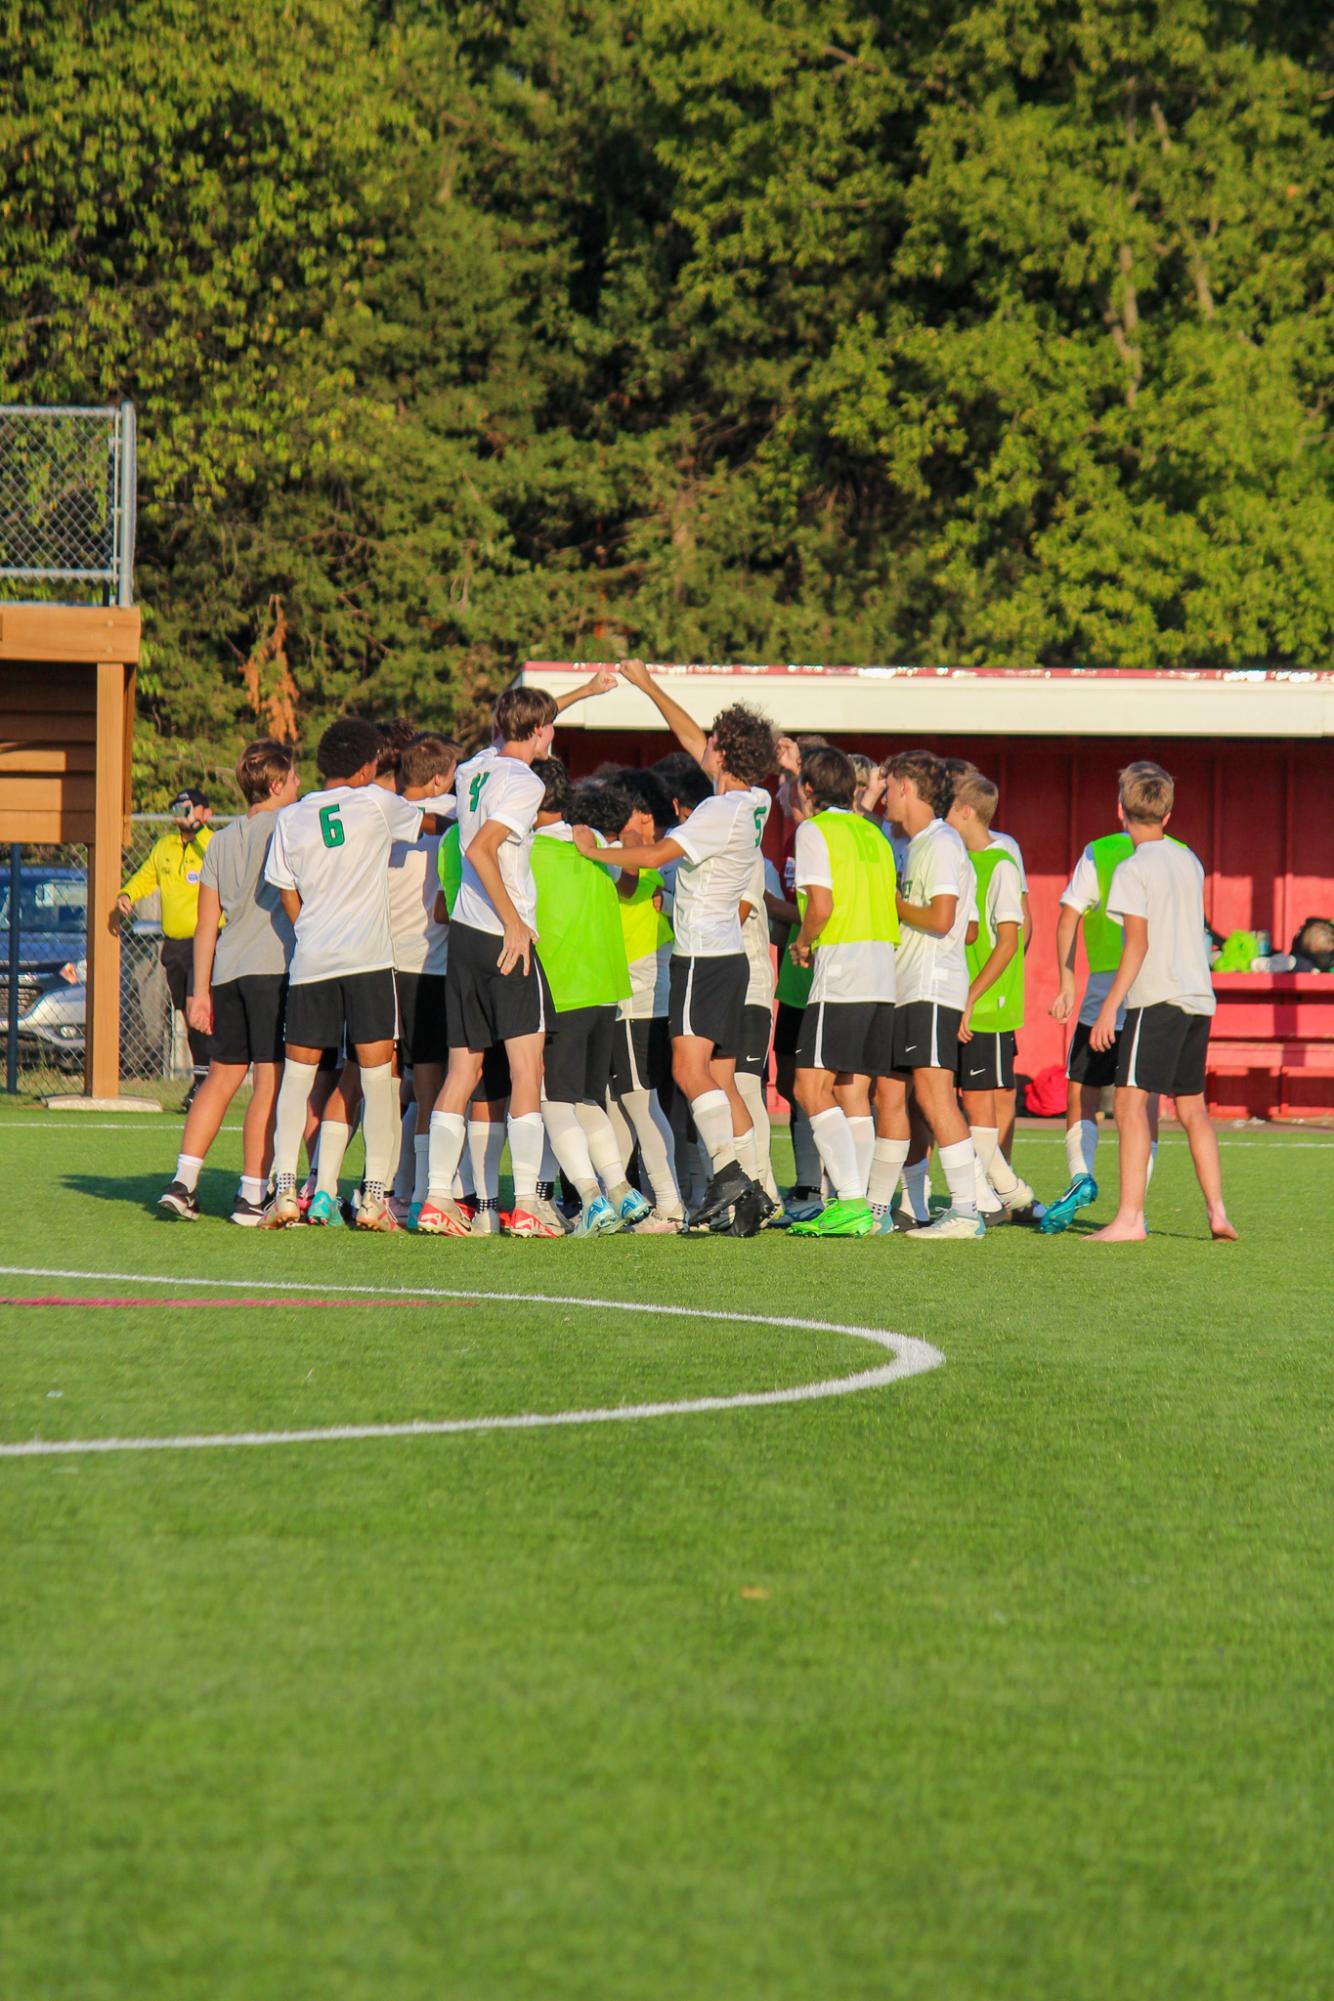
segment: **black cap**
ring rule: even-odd
[[[204,792],[197,788],[183,788],[170,802],[168,811],[177,817],[187,817],[193,808],[208,808],[209,802]]]

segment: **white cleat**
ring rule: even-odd
[[[986,1224],[980,1215],[966,1216],[951,1208],[944,1211],[929,1224],[906,1233],[906,1241],[937,1240],[974,1240],[985,1239],[987,1233]]]

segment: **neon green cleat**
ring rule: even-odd
[[[875,1217],[869,1205],[863,1198],[836,1200],[827,1205],[817,1217],[807,1221],[792,1222],[789,1233],[793,1237],[863,1237],[872,1234],[875,1228]]]

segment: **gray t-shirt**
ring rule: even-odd
[[[293,948],[293,929],[282,908],[278,890],[263,879],[264,866],[277,815],[268,810],[230,824],[214,836],[205,853],[200,882],[218,895],[226,921],[218,936],[211,984],[218,986],[245,976],[280,975],[287,971]]]
[[[1116,922],[1131,914],[1148,921],[1147,956],[1125,1000],[1130,1011],[1168,1002],[1187,1014],[1212,1016],[1216,1006],[1204,929],[1203,868],[1193,852],[1173,839],[1142,841],[1114,872],[1107,899],[1107,914]]]

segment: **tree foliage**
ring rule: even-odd
[[[261,722],[405,710],[468,728],[483,697],[526,656],[920,660],[1124,666],[1326,664],[1334,631],[1334,503],[1328,405],[1334,358],[1334,51],[1323,11],[1231,0],[904,0],[892,8],[846,0],[265,0],[130,0],[118,10],[13,0],[3,22],[0,393],[31,402],[135,400],[140,415],[145,784],[160,791]]]

